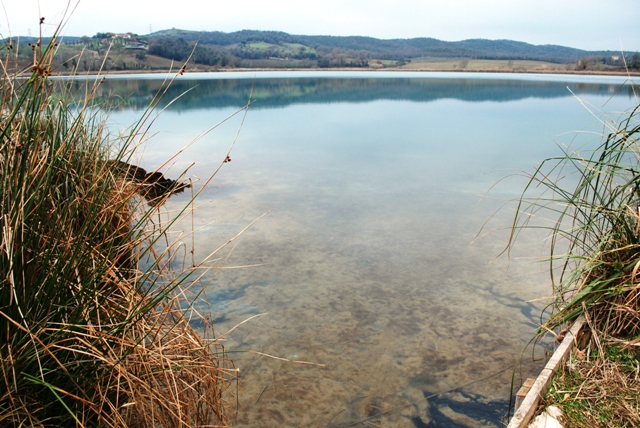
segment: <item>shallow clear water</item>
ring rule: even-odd
[[[518,170],[531,171],[544,158],[561,154],[556,144],[588,145],[599,141],[604,128],[583,104],[616,117],[637,102],[629,85],[621,86],[625,79],[601,77],[419,73],[216,73],[180,77],[166,99],[193,88],[164,111],[154,124],[140,164],[150,170],[157,167],[200,134],[242,106],[252,93],[253,102],[230,158],[200,198],[194,221],[197,258],[204,257],[264,213],[269,213],[240,237],[232,251],[223,251],[225,267],[258,265],[222,271],[203,281],[218,332],[224,332],[251,316],[267,313],[235,329],[225,341],[228,351],[253,350],[289,359],[320,363],[325,367],[284,362],[248,353],[232,354],[241,373],[239,426],[297,426],[499,426],[508,406],[512,370],[517,357],[534,333],[544,298],[549,292],[546,265],[535,262],[545,255],[544,235],[524,235],[512,257],[494,259],[506,245],[512,210],[495,211],[506,201],[519,195],[525,180],[513,176],[485,193],[502,178]],[[188,147],[164,169],[173,178],[192,163],[189,176],[207,178],[221,163],[241,123],[238,115]],[[114,124],[129,124],[137,117],[161,82],[152,76],[108,78],[101,95],[117,94],[123,101],[111,118]],[[526,375],[541,367],[526,353],[521,374]],[[167,206],[178,207],[189,195],[178,195]],[[489,236],[476,237],[489,217]]]

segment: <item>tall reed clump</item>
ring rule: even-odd
[[[135,140],[143,131],[143,119],[121,142],[111,137],[99,110],[91,104],[91,90],[81,104],[72,104],[55,90],[48,76],[55,49],[53,41],[49,46],[34,46],[34,66],[24,73],[3,71],[0,86],[0,307],[0,427],[34,426],[183,427],[228,425],[237,372],[217,341],[204,342],[183,316],[188,303],[179,297],[194,270],[174,273],[166,269],[172,245],[154,246],[161,239],[165,240],[168,225],[149,227],[149,221],[162,204],[162,197],[149,207],[138,194],[148,195],[144,187],[154,184],[133,179],[134,174],[122,171],[135,149]],[[151,258],[141,272],[140,257]]]
[[[619,121],[604,123],[609,132],[596,149],[582,154],[566,150],[562,156],[545,160],[529,177],[529,182],[519,201],[509,245],[513,245],[515,239],[523,228],[547,228],[550,232],[550,269],[553,287],[553,300],[549,317],[540,334],[574,320],[581,314],[587,314],[602,333],[637,341],[640,336],[640,146],[638,140],[640,136],[640,105]]]

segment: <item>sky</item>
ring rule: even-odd
[[[282,31],[293,34],[346,36],[353,35],[374,37],[383,39],[429,37],[447,41],[456,41],[474,38],[491,39],[509,39],[535,44],[554,44],[589,50],[640,51],[640,0],[320,0],[107,0],[1,0],[0,37],[39,34],[39,17],[45,17],[43,32],[49,36],[60,23],[64,23],[62,34],[70,36],[91,36],[99,32],[131,32],[143,35],[155,31],[172,28],[200,31],[216,31],[231,32],[245,29]]]

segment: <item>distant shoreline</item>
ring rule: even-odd
[[[455,73],[467,73],[472,74],[483,73],[506,74],[528,74],[561,75],[609,76],[630,77],[640,76],[640,72],[636,71],[619,72],[613,71],[604,71],[586,70],[582,71],[572,70],[529,70],[525,69],[517,70],[473,69],[474,70],[464,69],[404,68],[240,68],[218,69],[201,69],[197,67],[191,68],[187,68],[184,74],[197,73],[239,73],[262,72],[357,72],[365,73],[374,72],[396,73],[400,72],[409,73],[440,73],[444,72]],[[177,73],[181,72],[179,67],[175,69],[137,70],[111,70],[97,74],[93,72],[69,73],[63,73],[53,72],[51,76],[60,77],[81,76],[114,75],[158,74]]]

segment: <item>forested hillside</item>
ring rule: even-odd
[[[246,68],[361,68],[375,69],[406,66],[411,69],[433,69],[433,61],[459,61],[448,68],[460,70],[473,68],[467,66],[469,61],[481,62],[488,60],[543,62],[551,65],[545,66],[545,70],[613,72],[622,71],[624,67],[640,69],[640,53],[627,53],[625,58],[617,51],[587,51],[556,45],[535,45],[509,40],[492,40],[476,39],[448,42],[431,38],[393,39],[382,40],[370,37],[354,36],[349,37],[294,35],[282,32],[245,30],[230,33],[218,32],[204,32],[170,29],[142,36],[133,34],[98,33],[91,37],[64,37],[60,42],[54,62],[61,71],[96,71],[101,68],[112,70],[161,70],[179,66],[187,60],[199,70]],[[32,50],[37,42],[36,38],[18,37],[4,40],[5,45],[13,46],[18,66],[27,66],[32,56]],[[522,71],[528,69],[517,64],[511,64],[500,71]],[[41,44],[49,43],[45,38]]]
[[[241,60],[271,59],[288,60],[292,59],[317,61],[318,66],[333,66],[337,65],[366,66],[371,59],[377,59],[403,62],[415,58],[455,58],[480,59],[532,60],[566,64],[575,63],[585,57],[601,57],[610,63],[621,54],[613,51],[603,51],[593,52],[555,45],[545,45],[539,46],[508,40],[491,40],[477,39],[454,42],[448,42],[430,38],[396,39],[382,40],[369,37],[353,36],[348,37],[293,35],[282,32],[245,30],[231,33],[215,32],[197,32],[173,29],[153,33],[148,36],[150,53],[168,57],[186,57],[197,43],[196,57],[214,57],[222,55]]]

